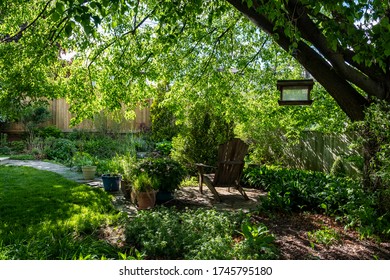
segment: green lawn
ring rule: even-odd
[[[120,215],[112,205],[110,196],[100,189],[96,189],[70,181],[54,173],[26,167],[16,167],[0,166],[0,259],[74,259],[87,258],[91,259],[112,258],[118,258],[119,249],[112,246],[104,240],[99,239],[99,228],[107,224],[116,225],[121,221]]]

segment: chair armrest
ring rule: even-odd
[[[215,166],[211,166],[199,163],[195,164],[197,167],[198,171],[200,174],[204,174],[204,170],[205,168],[209,168],[216,169],[216,167]]]
[[[244,161],[223,161],[218,163],[225,164],[235,165],[240,164],[244,164]]]
[[[205,168],[203,167],[210,168],[215,168],[213,169],[217,168],[215,166],[211,166],[199,163],[194,164],[198,167],[201,167]]]

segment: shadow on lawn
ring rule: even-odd
[[[100,189],[95,189],[67,180],[56,174],[49,172],[38,171],[31,168],[20,167],[16,168],[10,167],[1,167],[0,172],[4,179],[0,184],[0,259],[67,259],[78,258],[82,255],[100,255],[110,252],[111,248],[95,236],[97,230],[101,225],[115,220],[118,215],[111,202],[111,198]]]

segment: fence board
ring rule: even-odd
[[[149,100],[149,106],[144,108],[135,108],[135,119],[131,120],[126,120],[123,116],[119,123],[115,121],[109,116],[105,116],[102,114],[98,115],[92,120],[85,120],[81,123],[73,127],[70,124],[72,117],[71,113],[69,111],[69,105],[65,99],[56,99],[49,102],[49,109],[52,115],[51,119],[46,125],[54,125],[62,131],[65,132],[70,132],[75,129],[80,130],[84,130],[94,132],[102,129],[108,132],[114,132],[123,133],[137,131],[151,126],[150,111],[151,100]],[[11,133],[20,133],[24,132],[23,124],[15,122],[8,125],[4,132]]]
[[[298,144],[285,148],[285,154],[286,160],[291,168],[297,168],[316,171],[330,172],[331,168],[337,157],[345,157],[346,155],[359,154],[359,151],[351,150],[349,146],[351,145],[354,136],[350,135],[327,135],[317,132],[305,132],[302,136]],[[344,162],[344,166],[348,175],[355,176],[360,176],[361,171],[351,163],[347,162]]]

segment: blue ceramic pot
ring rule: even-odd
[[[119,191],[121,179],[121,175],[105,174],[103,174],[102,177],[103,184],[104,190],[108,192],[112,192]]]

